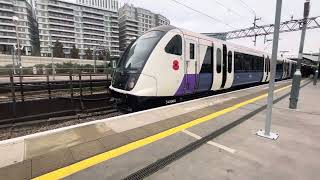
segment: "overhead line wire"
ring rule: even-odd
[[[218,0],[214,0],[217,4],[226,9],[227,11],[232,12],[232,14],[238,15],[239,17],[243,17],[243,16],[234,10],[228,7],[227,7],[219,1]],[[250,25],[252,23],[250,20]]]
[[[246,3],[242,0],[238,0],[242,3],[242,5],[248,9],[252,12],[254,12],[252,13],[256,16],[257,15],[256,11],[252,8]]]
[[[209,18],[215,21],[216,22],[218,22],[234,29],[238,29],[234,27],[227,23],[225,23],[221,20],[212,16],[209,15],[205,13],[200,11],[193,8],[178,1],[174,0],[169,0],[172,1],[189,9],[196,12]]]

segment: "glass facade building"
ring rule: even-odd
[[[23,48],[21,52],[24,55],[39,55],[39,42],[38,25],[36,21],[35,15],[32,3],[31,1],[23,0],[0,0],[0,54],[11,54],[13,49],[17,49],[17,36],[16,31],[18,32],[19,38],[20,43]],[[18,17],[18,21],[14,23],[13,18],[14,16]]]
[[[146,9],[141,8],[132,6],[132,5],[125,4],[125,5],[120,8],[119,11],[119,27],[120,35],[119,33],[120,43],[120,51],[124,51],[127,46],[131,43],[131,41],[135,39],[143,34],[151,28],[163,25],[169,25],[170,21],[165,17],[159,14],[154,13]]]
[[[101,50],[109,49],[111,57],[119,57],[119,37],[118,14],[118,0],[78,0],[74,3],[61,0],[37,0],[36,5],[37,18],[39,26],[41,53],[42,56],[51,56],[51,45],[58,40],[59,42],[63,43],[65,56],[70,58],[70,50],[75,45],[79,50],[80,58],[84,58],[85,52],[88,49],[92,50],[96,49]]]

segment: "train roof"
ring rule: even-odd
[[[151,29],[151,30],[155,30],[167,32],[174,29],[179,29],[177,27],[170,25],[162,25],[164,26],[159,26]]]
[[[162,25],[164,26],[160,26],[150,29],[152,30],[150,31],[155,30],[166,32],[170,31],[174,29],[178,29],[179,30],[184,34],[191,36],[197,37],[205,40],[212,41],[217,43],[226,44],[231,47],[236,48],[243,53],[248,52],[246,53],[255,54],[262,57],[262,55],[269,56],[271,59],[271,54],[252,48],[247,47],[233,43],[228,42],[226,41],[211,37],[198,33],[193,32],[185,29],[176,27],[171,25]],[[278,61],[293,61],[285,58],[279,57],[278,57]]]

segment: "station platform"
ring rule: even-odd
[[[319,92],[320,85],[313,86],[310,80],[303,80],[300,93],[299,106],[297,110],[288,110],[290,86],[292,81],[276,82],[275,99],[276,103],[273,109],[273,122],[272,131],[281,134],[277,141],[265,139],[254,134],[264,127],[266,101],[268,85],[263,85],[256,87],[157,108],[135,113],[44,132],[0,142],[0,179],[118,179],[138,179],[142,178],[153,179],[295,179],[317,179],[320,175],[320,163],[317,159],[320,155],[319,135],[320,123],[320,109],[317,104],[320,100]]]

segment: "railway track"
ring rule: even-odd
[[[1,121],[0,130],[0,140],[3,140],[17,137],[35,133],[49,130],[68,126],[87,122],[95,120],[113,117],[125,114],[125,112],[122,112],[110,105],[111,106],[100,108],[88,109],[84,111],[79,111],[74,115],[63,116],[43,119],[29,120],[25,120],[9,119],[5,121]]]

